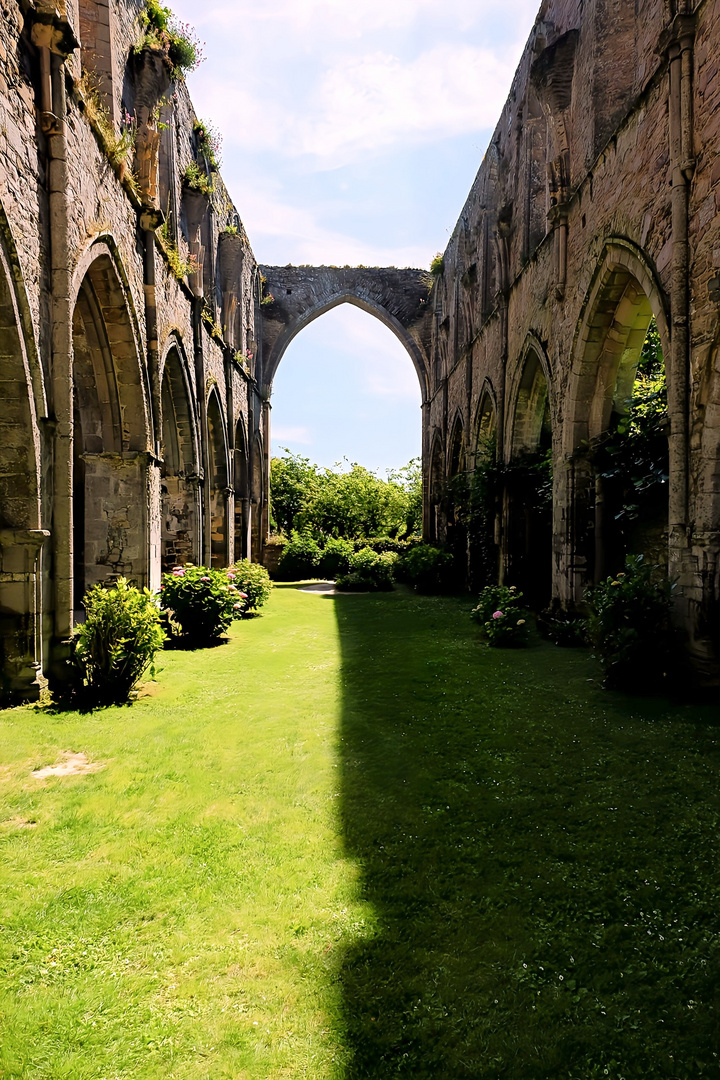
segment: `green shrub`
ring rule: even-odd
[[[403,580],[422,593],[439,593],[451,588],[452,582],[453,557],[451,553],[429,544],[419,544],[411,548],[402,558],[397,575],[398,580]]]
[[[529,630],[529,613],[522,605],[523,593],[517,590],[515,586],[494,585],[485,587],[480,594],[477,607],[472,610],[471,615],[481,626],[491,647],[522,647],[527,645]]]
[[[322,577],[335,580],[338,576],[348,574],[350,561],[354,553],[354,546],[352,542],[339,538],[331,538],[326,541],[319,565],[319,572]]]
[[[85,622],[74,630],[74,665],[78,691],[89,705],[123,704],[148,667],[152,666],[157,650],[161,648],[165,637],[156,598],[147,590],[140,590],[129,585],[126,579],[121,578],[110,589],[97,584],[87,592],[83,600],[86,613]]]
[[[671,587],[658,567],[643,563],[643,556],[627,556],[625,564],[625,571],[602,582],[588,591],[586,598],[589,604],[588,636],[605,669],[605,685],[609,688],[644,691],[658,687],[666,679],[670,666],[672,638],[670,623],[670,601]]]
[[[366,547],[371,548],[378,553],[392,552],[401,556],[406,554],[413,546],[417,546],[418,541],[415,541],[386,536],[377,536],[353,542],[356,550]]]
[[[338,589],[346,591],[387,591],[392,590],[395,567],[399,557],[395,553],[389,552],[379,554],[367,546],[350,556],[348,573],[340,576],[337,580]]]
[[[227,570],[186,565],[182,567],[174,567],[171,573],[163,575],[161,605],[180,626],[184,638],[193,644],[200,645],[216,640],[229,626],[233,619],[240,618],[246,609],[247,597],[228,577]]]
[[[319,546],[311,535],[294,532],[285,546],[278,564],[277,576],[280,581],[295,581],[318,576],[322,552]]]
[[[245,605],[245,611],[251,611],[256,610],[265,604],[269,598],[273,586],[268,573],[264,566],[245,559],[237,562],[228,570],[227,575],[230,583],[235,585],[246,598]]]

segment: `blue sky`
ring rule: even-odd
[[[435,0],[276,0],[272,2],[170,0],[177,15],[195,26],[208,58],[188,80],[198,114],[216,124],[223,136],[223,175],[247,229],[256,256],[260,262],[427,266],[435,252],[443,249],[457,219],[496,122],[537,9],[538,0],[457,0],[442,6]],[[396,468],[420,452],[420,392],[411,362],[395,336],[371,316],[344,304],[307,327],[288,348],[275,380],[272,417],[273,447],[287,446],[325,466],[346,457],[376,469]]]

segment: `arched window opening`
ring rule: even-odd
[[[109,254],[100,256],[91,264],[80,287],[73,314],[74,392],[74,417],[73,546],[75,606],[78,610],[85,591],[94,584],[122,576],[144,586],[148,574],[146,454],[148,444],[146,399],[140,373],[135,340],[124,294]]]
[[[622,571],[626,555],[642,555],[653,564],[666,566],[668,545],[668,475],[669,467],[667,397],[664,356],[656,321],[648,316],[649,306],[646,301],[638,306],[634,328],[626,336],[625,347],[620,355],[614,385],[610,381],[606,396],[605,416],[611,403],[605,430],[596,437],[591,445],[595,476],[594,522],[594,580],[601,580],[605,575]]]
[[[209,470],[208,484],[209,498],[209,520],[211,565],[219,567],[227,565],[228,559],[227,531],[228,471],[227,448],[224,425],[217,396],[213,393],[209,400],[207,409]]]
[[[466,515],[468,535],[468,553],[469,583],[473,591],[478,591],[487,585],[496,583],[498,579],[502,500],[502,472],[497,461],[497,423],[494,402],[489,392],[484,390],[476,413],[475,432],[474,467],[467,478]]]
[[[468,503],[469,497],[464,430],[461,417],[458,415],[453,426],[449,447],[448,490],[447,507],[447,544],[454,557],[454,570],[457,577],[457,584],[462,587],[466,581],[468,562]]]
[[[440,433],[436,432],[433,440],[430,461],[428,489],[429,501],[429,539],[436,542],[443,542],[445,538],[444,516],[442,510],[445,494],[445,477],[444,458]]]
[[[190,403],[178,351],[174,348],[169,352],[164,369],[161,394],[162,416],[161,525],[162,564],[165,571],[188,562],[197,562],[199,557],[199,527],[198,482],[195,448],[196,443]]]
[[[236,428],[234,450],[235,529],[235,560],[249,558],[251,550],[251,539],[249,534],[250,522],[250,499],[248,461],[248,447],[242,418],[239,418]]]
[[[538,611],[550,601],[552,580],[552,427],[548,383],[539,357],[535,349],[529,349],[517,394],[513,420],[510,462],[503,469],[504,481],[506,580],[523,591],[528,603]]]

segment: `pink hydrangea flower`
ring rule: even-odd
[[[240,592],[239,594],[240,598],[245,599],[247,599],[247,594]]]
[[[497,619],[503,617],[503,612],[499,610],[498,610],[493,613],[492,617],[493,619]]]
[[[209,576],[203,576],[199,579],[204,582],[208,582],[211,580]]]

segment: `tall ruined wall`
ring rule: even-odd
[[[433,385],[425,443],[429,532],[441,538],[452,533],[456,517],[446,485],[458,468],[471,469],[478,459],[478,439],[491,412],[500,460],[510,462],[527,447],[527,404],[542,384],[549,405],[553,458],[552,580],[547,598],[565,606],[580,603],[586,585],[602,571],[599,481],[587,447],[603,435],[619,405],[621,383],[631,379],[650,318],[656,318],[667,367],[669,426],[668,542],[671,571],[679,583],[677,609],[699,655],[711,653],[717,636],[719,503],[717,373],[720,225],[717,166],[720,131],[717,108],[720,32],[718,3],[648,0],[632,5],[614,0],[544,0],[480,169],[449,243],[430,300],[433,310],[431,362]],[[501,574],[512,576],[513,509],[506,495],[495,525]]]
[[[257,266],[241,221],[206,146],[184,80],[160,45],[144,38],[142,0],[3,0],[0,23],[0,376],[4,402],[0,428],[0,646],[6,691],[37,691],[54,664],[62,667],[64,646],[85,587],[120,574],[156,587],[163,566],[189,560],[222,565],[241,555],[260,553],[267,515],[265,484],[268,411],[255,379],[259,286]]]

